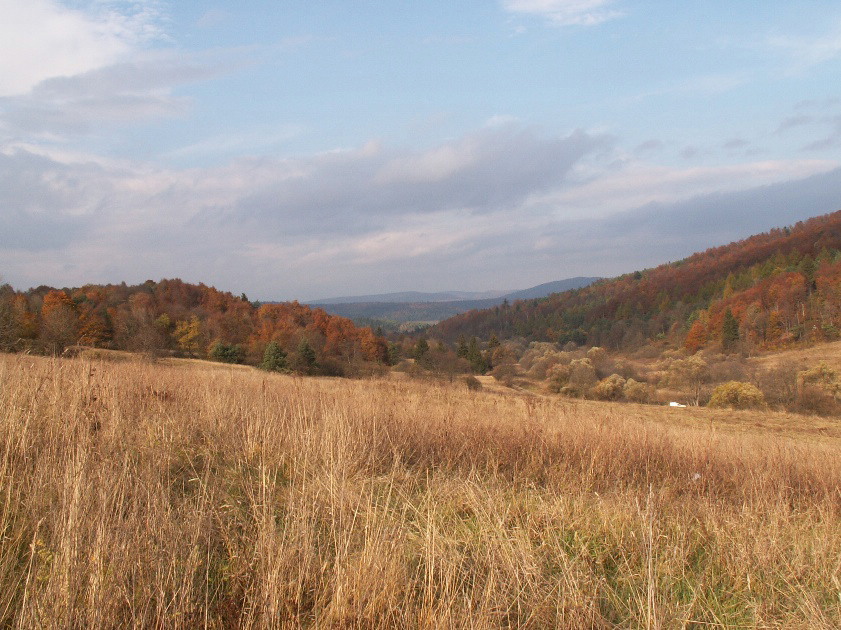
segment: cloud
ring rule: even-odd
[[[799,74],[813,67],[833,60],[841,56],[841,24],[836,23],[831,31],[822,35],[797,36],[789,35],[777,35],[769,37],[767,41],[767,46],[784,54],[788,60],[790,73]]]
[[[610,8],[611,5],[615,4],[614,0],[504,0],[503,5],[506,10],[513,13],[520,13],[542,17],[559,26],[579,25],[592,26],[622,16],[622,12]]]
[[[785,118],[779,125],[775,133],[780,134],[791,129],[809,125],[817,121],[814,116],[801,114]]]
[[[4,228],[0,232],[0,248],[10,250],[39,251],[64,247],[81,236],[91,225],[102,208],[103,200],[107,198],[107,193],[101,186],[101,171],[96,165],[77,165],[70,167],[34,154],[19,152],[13,155],[0,154],[0,188],[3,192],[2,217]]]
[[[122,123],[145,119],[172,116],[182,113],[189,107],[189,100],[172,96],[174,86],[215,77],[227,70],[226,64],[182,54],[159,53],[139,57],[135,60],[107,66],[72,76],[51,78],[38,83],[26,95],[0,98],[0,118],[10,135],[33,134],[72,134],[85,133],[109,123]]]
[[[531,201],[544,207],[560,209],[555,216],[579,219],[608,216],[632,207],[640,207],[655,203],[672,204],[684,199],[717,193],[727,193],[749,188],[775,184],[786,180],[804,178],[833,169],[838,163],[826,160],[781,160],[752,162],[727,166],[676,168],[636,161],[628,161],[619,168],[599,168],[581,169],[578,165],[570,177],[570,185],[542,196],[534,196]]]
[[[287,299],[373,290],[516,287],[569,276],[613,274],[687,255],[694,250],[841,207],[841,170],[814,176],[838,165],[827,161],[765,162],[718,168],[674,169],[632,161],[614,163],[612,139],[579,132],[557,136],[513,124],[482,128],[419,152],[371,143],[357,148],[284,159],[250,158],[211,168],[169,169],[59,154],[39,155],[21,148],[0,148],[0,187],[4,192],[0,221],[6,228],[0,235],[0,274],[19,289],[44,283],[66,286],[95,282],[140,282],[148,278],[175,277],[210,283],[260,299]]]
[[[607,237],[628,236],[678,245],[686,255],[718,244],[722,244],[779,226],[789,225],[799,220],[841,209],[841,168],[803,178],[728,192],[711,193],[669,203],[651,203],[604,220],[597,231]]]
[[[841,147],[841,115],[827,118],[824,122],[830,124],[831,130],[828,135],[823,138],[809,144],[803,148],[807,151],[821,151]]]
[[[633,153],[638,156],[652,153],[661,150],[664,146],[663,142],[657,139],[650,139],[639,144],[633,149]]]
[[[86,10],[69,8],[51,0],[0,0],[0,96],[24,95],[36,85],[49,78],[75,75],[118,62],[142,44],[162,37],[162,13],[156,3],[149,0],[128,2],[89,1],[84,4]]]
[[[269,296],[278,258],[314,265],[298,276],[301,290],[318,288],[313,277],[340,264],[354,270],[390,261],[427,260],[478,246],[488,232],[507,232],[511,221],[528,222],[530,196],[564,185],[571,168],[586,155],[602,149],[611,140],[578,131],[561,138],[514,125],[499,125],[480,129],[425,151],[398,150],[374,144],[291,159],[243,159],[223,167],[168,170],[139,165],[84,161],[54,151],[51,156],[8,146],[0,155],[6,201],[0,212],[4,223],[15,224],[0,241],[0,268],[14,284],[66,283],[134,279],[135,268],[143,267],[143,279],[158,274],[206,279],[231,277],[231,286],[243,285],[244,254],[262,267],[246,290]],[[44,263],[23,267],[28,252],[39,251]],[[42,277],[46,270],[64,269],[56,280]],[[58,265],[59,259],[74,261],[73,270]],[[285,281],[294,290],[294,280]]]

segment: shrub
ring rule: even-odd
[[[823,415],[831,415],[837,413],[839,408],[839,398],[841,398],[841,381],[837,371],[822,362],[813,367],[798,373],[797,378],[797,396],[798,406],[803,410]]]
[[[817,386],[836,397],[841,396],[841,381],[837,372],[822,361],[814,367],[803,371],[798,374],[797,380],[799,388],[808,385],[812,385]]]
[[[639,382],[631,378],[626,381],[623,390],[624,397],[629,401],[641,403],[646,403],[650,401],[652,396],[651,387],[645,383]]]
[[[623,395],[623,390],[627,380],[617,374],[612,374],[599,382],[592,388],[591,392],[594,397],[600,400],[619,400]]]
[[[474,391],[478,391],[482,389],[482,384],[474,375],[470,374],[464,377],[465,384],[469,390]]]
[[[212,347],[210,351],[210,356],[213,360],[225,363],[239,364],[244,362],[245,358],[245,351],[241,346],[237,345],[225,344],[221,342],[216,342]]]
[[[819,415],[837,415],[839,411],[839,404],[835,397],[824,389],[818,386],[812,385],[805,385],[798,390],[797,407],[800,411],[808,412]]]
[[[723,408],[727,407],[737,409],[759,408],[764,406],[765,402],[763,394],[757,387],[752,384],[738,381],[730,381],[716,387],[712,393],[708,406],[712,407]]]
[[[612,361],[603,347],[593,347],[588,350],[586,357],[587,356],[596,371],[597,377],[601,378],[606,377],[616,371]]]
[[[547,372],[548,388],[552,393],[559,393],[568,382],[570,377],[570,368],[568,365],[556,364]]]
[[[580,389],[588,389],[594,385],[597,381],[596,371],[590,359],[586,358],[573,360],[570,364],[570,369],[569,384]]]
[[[503,363],[496,366],[491,372],[494,378],[508,387],[512,387],[516,373],[516,369],[514,365],[510,363]]]
[[[798,395],[798,378],[799,368],[793,361],[787,360],[777,364],[756,374],[756,383],[763,392],[768,403],[780,405],[790,408],[796,403]]]

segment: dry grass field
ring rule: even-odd
[[[178,364],[0,355],[0,626],[12,628],[707,628],[841,628],[841,432],[837,421],[772,413],[681,410],[469,391],[461,384],[295,378],[241,369],[211,369],[199,362]]]

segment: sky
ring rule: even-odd
[[[183,0],[0,0],[0,279],[19,289],[181,278],[262,300],[298,300],[399,291],[518,289],[573,276],[611,276],[649,267],[779,226],[841,209],[841,5],[833,1],[499,0],[294,0],[222,2]]]

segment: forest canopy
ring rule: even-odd
[[[244,294],[239,297],[203,284],[189,284],[177,278],[158,282],[149,280],[139,285],[92,285],[60,289],[44,286],[20,293],[8,285],[0,286],[0,349],[7,351],[25,350],[58,355],[75,346],[82,346],[211,359],[233,363],[263,364],[268,344],[273,344],[290,359],[283,366],[312,373],[333,374],[351,373],[362,365],[386,362],[388,355],[387,343],[368,328],[357,327],[350,320],[296,303],[251,303]]]

